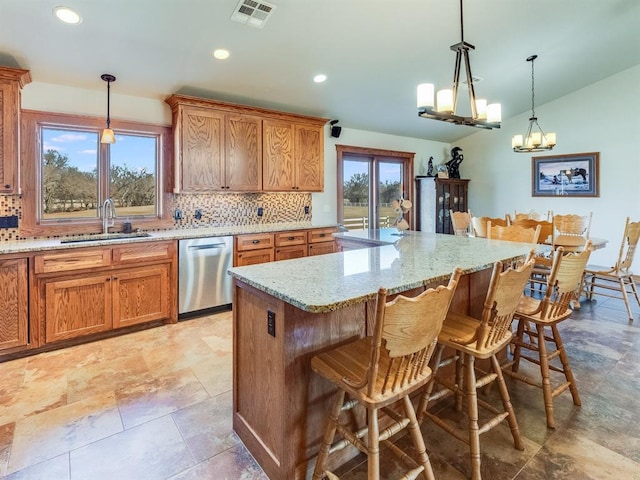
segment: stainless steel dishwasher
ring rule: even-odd
[[[233,250],[233,236],[179,240],[179,276],[178,313],[181,315],[224,305],[230,304],[232,300],[232,278],[226,271],[232,266]]]

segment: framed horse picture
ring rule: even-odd
[[[537,157],[532,157],[532,197],[560,196],[585,197],[599,197],[599,152],[591,152],[587,153],[571,154]]]

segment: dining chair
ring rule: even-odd
[[[471,222],[471,215],[467,212],[457,211],[451,213],[451,220],[454,232],[454,235],[463,236],[468,236]]]
[[[539,225],[533,228],[528,228],[518,225],[502,226],[498,225],[494,226],[492,221],[487,222],[487,238],[490,239],[502,240],[518,242],[537,243],[540,235],[541,228]]]
[[[433,379],[429,382],[421,397],[418,409],[418,418],[421,422],[426,418],[469,446],[472,480],[481,479],[480,436],[507,419],[516,449],[523,450],[524,446],[501,368],[496,355],[510,343],[512,337],[511,322],[534,264],[534,250],[527,257],[524,263],[515,268],[510,267],[503,271],[503,263],[495,262],[494,267],[480,318],[449,312],[438,337],[438,347],[434,355]],[[461,413],[464,401],[467,405],[468,424],[466,429],[460,430],[449,421],[437,415],[443,410],[432,412],[428,409],[430,403],[451,395],[455,395],[455,409]],[[476,390],[495,381],[498,383],[503,411],[478,398]],[[476,373],[476,359],[489,360],[491,372]],[[455,381],[441,374],[440,368],[455,363]],[[480,424],[478,407],[486,408],[493,415]],[[453,354],[443,359],[444,350]],[[434,392],[436,383],[440,388]]]
[[[486,238],[487,236],[487,222],[491,221],[493,225],[508,226],[508,221],[505,216],[505,218],[481,217],[476,217],[471,214],[471,220],[472,230],[475,237]]]
[[[512,217],[510,213],[506,215],[509,217],[510,225],[519,220],[523,220],[550,221],[552,217],[552,211],[547,211],[546,214],[537,212],[534,210],[530,210],[527,212],[519,212],[515,211]]]
[[[517,322],[516,333],[512,340],[513,359],[502,366],[503,372],[513,378],[542,389],[547,423],[548,428],[555,428],[553,399],[567,390],[571,393],[574,405],[579,406],[581,402],[577,387],[557,325],[562,321],[570,317],[572,312],[570,305],[576,291],[581,285],[585,267],[591,252],[591,242],[587,241],[584,250],[578,253],[574,252],[564,253],[563,247],[559,247],[555,252],[544,296],[540,298],[526,295],[522,297],[514,317]],[[519,370],[521,359],[539,365],[541,378],[537,379],[523,374]],[[564,376],[564,381],[552,388],[551,372],[559,373]],[[523,350],[533,352],[536,356],[523,355]],[[551,362],[559,356],[560,365]],[[552,344],[550,350],[547,343]]]
[[[528,289],[533,290],[537,286],[539,291],[546,283],[546,278],[550,270],[552,261],[552,250],[540,252],[536,255],[536,263],[533,269]],[[527,228],[540,228],[540,233],[537,242],[541,244],[552,244],[553,232],[553,221],[552,212],[549,212],[551,221],[544,220],[524,219],[523,218],[512,220],[511,224]]]
[[[570,214],[562,215],[553,215],[553,228],[552,243],[554,250],[561,245],[565,251],[580,251],[589,237],[592,218],[592,211],[587,215]]]
[[[390,451],[411,463],[412,467],[404,478],[415,478],[421,473],[428,479],[432,480],[434,476],[412,402],[409,395],[425,386],[432,376],[432,371],[428,365],[462,271],[458,267],[452,274],[447,285],[427,290],[412,299],[401,295],[387,302],[387,290],[382,288],[378,291],[374,331],[373,335],[346,344],[314,356],[311,361],[312,370],[335,385],[338,389],[328,419],[312,479],[317,480],[324,478],[337,479],[337,475],[326,468],[329,454],[351,445],[367,455],[369,480],[380,480],[379,449],[381,443],[389,447]],[[409,432],[415,448],[416,459],[401,450],[388,439],[406,428]],[[366,409],[366,427],[360,428],[339,419],[347,416],[358,405]],[[386,423],[381,431],[379,415],[382,411],[387,414]],[[390,408],[395,403],[401,403],[401,408]],[[340,434],[340,439],[334,443],[336,431]],[[345,403],[346,393],[349,397]]]
[[[622,240],[617,261],[613,267],[587,266],[585,270],[585,294],[588,300],[592,299],[594,295],[601,295],[606,297],[623,299],[630,321],[634,319],[629,302],[629,295],[633,294],[640,307],[640,300],[638,290],[631,268],[640,235],[640,222],[631,222],[627,216]]]

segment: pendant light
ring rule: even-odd
[[[512,138],[512,147],[514,152],[519,153],[538,152],[552,150],[556,143],[556,134],[552,132],[545,134],[539,125],[538,120],[535,114],[534,93],[534,61],[538,55],[531,55],[525,60],[531,63],[531,115],[526,133],[524,135],[514,135]]]
[[[476,99],[469,58],[469,50],[476,47],[464,41],[463,10],[463,2],[460,0],[460,20],[461,42],[451,45],[450,49],[456,52],[456,56],[452,89],[439,90],[435,95],[436,99],[434,103],[434,85],[430,83],[424,83],[417,86],[417,101],[418,115],[423,118],[439,120],[458,125],[464,125],[487,129],[500,128],[501,118],[501,106],[497,103],[487,104],[487,99]],[[456,115],[457,100],[460,72],[463,60],[465,64],[466,80],[468,86],[471,116]]]
[[[116,142],[115,136],[113,131],[110,127],[110,83],[115,81],[116,77],[110,74],[102,74],[101,77],[102,80],[107,82],[107,115],[106,122],[107,128],[103,130],[100,143],[113,144]]]

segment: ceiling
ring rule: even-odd
[[[163,99],[173,92],[194,95],[341,120],[344,127],[451,143],[477,130],[419,118],[416,111],[416,85],[429,81],[439,88],[451,88],[455,55],[448,47],[460,41],[459,1],[455,0],[266,0],[277,7],[262,29],[231,21],[231,16],[239,0],[62,0],[82,16],[83,22],[74,26],[61,23],[51,13],[61,0],[0,0],[0,64],[30,69],[33,81],[91,89],[106,89],[99,75],[109,72],[118,78],[111,88],[112,93]],[[476,96],[501,103],[503,120],[530,110],[531,69],[526,57],[535,53],[535,105],[540,105],[640,63],[640,0],[464,0],[464,40],[476,46],[470,55],[473,76],[483,79],[475,84]],[[232,54],[226,61],[215,60],[210,53],[216,48],[227,48]],[[311,80],[317,73],[325,73],[329,80],[319,85]],[[461,89],[459,104],[467,106],[467,89]]]

